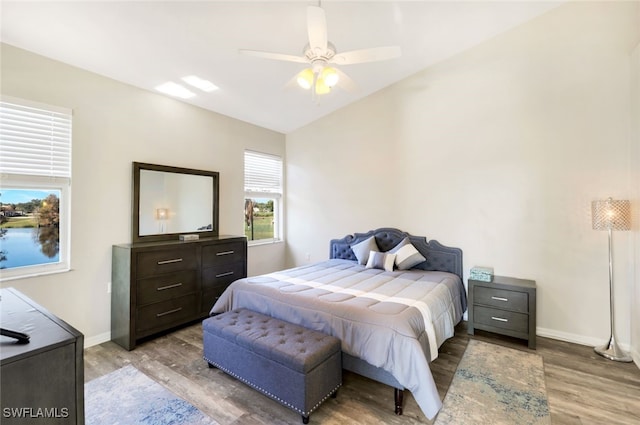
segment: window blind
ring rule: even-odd
[[[257,192],[282,193],[282,159],[278,156],[251,151],[245,151],[245,168],[244,172],[245,188],[245,192]]]
[[[49,109],[3,98],[0,102],[0,173],[71,178],[71,111],[53,107]]]

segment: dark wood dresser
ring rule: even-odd
[[[1,424],[84,424],[84,374],[83,351],[84,337],[81,333],[18,291],[13,288],[0,289],[1,327],[28,334],[31,338],[27,344],[17,344],[15,339],[0,335],[0,419]]]
[[[112,260],[111,339],[128,350],[134,349],[138,340],[206,317],[214,303],[230,283],[247,275],[247,244],[245,236],[218,236],[194,241],[167,241],[117,245],[113,247]]]
[[[468,333],[473,335],[475,329],[487,331],[527,340],[529,348],[536,349],[536,281],[499,276],[494,276],[491,282],[486,282],[470,279],[468,281],[469,301],[468,326]]]

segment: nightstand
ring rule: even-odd
[[[469,306],[468,319],[468,333],[473,335],[476,329],[487,331],[527,340],[529,348],[536,349],[536,281],[500,276],[494,276],[491,282],[486,282],[468,279],[468,302]]]

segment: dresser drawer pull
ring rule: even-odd
[[[225,251],[216,253],[217,256],[222,256],[227,255],[234,254],[234,250],[228,250],[230,251]]]
[[[181,307],[161,313],[156,314],[157,319],[158,318],[171,314],[176,313],[182,310],[182,307]]]
[[[160,291],[161,291],[170,289],[182,286],[183,284],[184,283],[180,282],[178,283],[177,283],[160,287],[159,287],[155,290]]]
[[[508,300],[507,298],[492,296],[491,299],[501,301],[507,302]]]
[[[157,264],[160,265],[170,264],[175,263],[182,262],[183,260],[182,258],[178,258],[176,259],[166,260],[162,261],[158,261]]]
[[[492,316],[491,319],[494,320],[504,322],[508,322],[508,319],[497,317]]]
[[[228,271],[230,272],[221,273],[216,275],[216,279],[217,278],[233,275],[235,273],[232,271]]]

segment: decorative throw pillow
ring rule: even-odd
[[[359,264],[365,265],[369,257],[369,253],[372,251],[379,252],[379,249],[375,241],[375,237],[371,235],[371,237],[365,240],[350,246],[355,255],[357,259]]]
[[[411,243],[408,237],[405,238],[395,247],[388,251],[389,253],[396,254],[395,263],[399,270],[407,270],[427,260]]]
[[[387,271],[393,271],[395,262],[396,254],[392,254],[373,251],[370,251],[369,257],[365,267],[368,268],[383,269]]]

